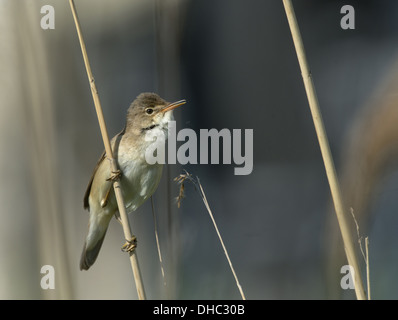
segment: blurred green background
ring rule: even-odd
[[[134,234],[138,237],[138,255],[148,299],[240,299],[239,293],[203,203],[192,185],[186,184],[186,196],[179,210],[174,202],[179,190],[173,179],[185,169],[200,179],[247,299],[302,299],[355,298],[353,290],[343,291],[340,287],[340,267],[346,264],[319,149],[282,1],[260,0],[114,0],[75,0],[109,133],[113,136],[123,128],[127,107],[140,92],[155,91],[168,101],[186,99],[188,104],[174,112],[178,128],[254,129],[254,170],[250,176],[234,176],[233,165],[169,165],[164,172],[160,186],[154,197],[166,277],[164,286],[157,254],[150,202],[146,203],[130,216]],[[0,299],[133,299],[137,297],[128,258],[119,250],[124,241],[121,226],[113,219],[97,262],[88,272],[79,271],[78,264],[88,222],[88,212],[83,210],[83,194],[103,146],[76,32],[68,1],[42,0],[0,0],[0,91],[1,96],[0,219]],[[398,299],[398,260],[396,232],[398,225],[398,200],[397,148],[398,142],[397,69],[398,3],[392,0],[332,1],[293,1],[337,168],[340,175],[347,208],[353,208],[362,236],[369,236],[372,297]],[[355,7],[355,30],[342,30],[340,9],[345,3]],[[55,290],[43,290],[40,286],[42,265],[52,265],[55,269]],[[52,5],[55,10],[55,30],[43,30],[40,26],[42,5]]]

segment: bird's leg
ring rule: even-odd
[[[124,252],[133,252],[137,246],[137,238],[133,235],[131,239],[130,240],[126,240],[126,243],[122,246],[121,250]]]
[[[120,180],[120,179],[122,175],[122,174],[121,170],[117,169],[119,170],[113,171],[112,170],[111,175],[110,177],[106,179],[106,181],[110,181],[114,182],[115,181]]]
[[[118,171],[113,171],[111,172],[111,176],[105,180],[108,181],[114,182],[121,179],[122,174],[121,170],[116,170]],[[107,205],[111,190],[112,190],[112,184],[110,184],[104,198],[102,199],[100,204],[103,209],[106,205]]]

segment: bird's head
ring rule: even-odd
[[[155,129],[166,130],[169,121],[173,120],[173,110],[187,102],[185,100],[181,100],[171,103],[167,102],[155,93],[141,93],[133,102],[128,109],[127,118],[126,130],[131,131],[135,134],[145,134]]]

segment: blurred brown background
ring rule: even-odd
[[[151,0],[75,0],[110,136],[122,129],[129,104],[142,91],[155,91],[169,101],[186,98],[189,103],[175,112],[178,128],[254,129],[254,170],[250,176],[234,176],[233,165],[171,165],[165,170],[155,201],[167,286],[163,285],[157,253],[150,202],[145,204],[130,216],[134,234],[139,238],[138,253],[148,299],[240,299],[238,291],[207,213],[192,185],[186,185],[186,198],[178,211],[174,199],[178,194],[178,186],[171,180],[184,169],[200,178],[247,299],[298,299],[353,298],[355,293],[340,290],[340,268],[345,262],[329,194],[328,186],[282,1],[260,0]],[[0,299],[136,299],[129,260],[120,250],[123,240],[122,227],[113,219],[97,262],[89,272],[80,272],[78,264],[88,222],[88,212],[83,210],[83,195],[92,171],[103,147],[74,24],[68,2],[51,0],[0,0],[0,51],[1,131],[0,238]],[[398,225],[398,203],[397,146],[398,138],[397,73],[398,2],[392,0],[332,1],[293,1],[312,72],[332,150],[341,179],[347,207],[353,207],[362,235],[369,237],[372,298],[398,298],[398,260],[396,232]],[[340,8],[347,3],[356,9],[356,30],[342,30]],[[51,264],[55,269],[55,290],[41,290],[40,267]],[[55,8],[55,30],[42,30],[40,8],[48,4]]]

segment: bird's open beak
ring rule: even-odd
[[[162,109],[160,110],[164,113],[168,111],[172,110],[186,103],[186,100],[181,100],[174,102],[167,105]]]

